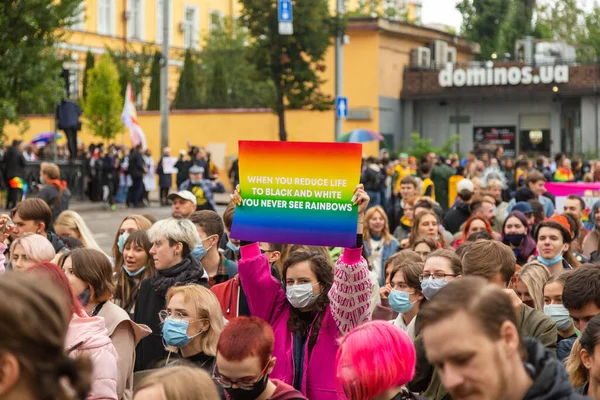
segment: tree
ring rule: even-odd
[[[150,68],[152,57],[152,49],[149,45],[142,46],[140,51],[136,51],[130,43],[124,52],[107,48],[105,49],[110,56],[117,68],[121,90],[121,93],[124,97],[128,82],[131,83],[133,92],[139,94],[143,90],[145,83],[149,76]]]
[[[145,110],[151,111],[155,111],[160,110],[160,92],[161,62],[161,53],[158,49],[154,55],[151,68],[150,77],[150,93],[147,105]]]
[[[516,41],[525,37],[533,34],[533,27],[532,23],[534,4],[529,0],[511,0],[507,14],[500,26],[496,46],[496,51],[500,54],[511,54],[515,57],[514,51]]]
[[[492,53],[498,52],[497,51],[499,29],[507,14],[511,0],[463,0],[457,5],[457,9],[461,12],[463,20],[461,28],[461,34],[469,40],[480,44],[481,51],[477,58],[481,60],[486,60],[490,59]]]
[[[118,78],[117,68],[109,55],[105,54],[100,59],[96,66],[88,72],[88,92],[85,100],[83,109],[86,120],[86,124],[94,135],[106,140],[112,140],[124,128],[121,118],[121,113],[124,101],[121,95],[121,90]]]
[[[241,12],[243,23],[248,29],[252,38],[249,48],[248,58],[257,68],[256,76],[260,80],[273,82],[276,95],[273,110],[278,116],[280,141],[288,140],[285,124],[285,107],[293,109],[325,110],[331,108],[333,102],[330,96],[325,95],[320,89],[323,80],[319,75],[326,50],[330,46],[332,33],[338,25],[329,14],[327,0],[305,0],[294,2],[294,35],[285,36],[278,33],[278,18],[277,3],[270,0],[240,0],[243,8]]]
[[[64,82],[61,77],[62,67],[61,55],[55,45],[64,39],[64,30],[75,22],[75,16],[82,0],[29,0],[25,1],[0,1],[0,94],[0,139],[4,139],[4,128],[8,123],[19,124],[23,122],[21,114],[33,111],[51,111],[64,95]]]
[[[212,108],[223,108],[227,106],[228,100],[227,86],[225,77],[223,61],[218,59],[214,66],[212,79],[208,83],[208,88],[206,102],[207,107]]]
[[[197,109],[202,107],[202,95],[201,88],[202,84],[199,75],[199,68],[198,63],[194,60],[191,49],[187,49],[185,54],[184,65],[181,73],[179,79],[178,87],[174,103],[174,109]]]
[[[84,102],[87,94],[88,78],[88,72],[92,69],[94,68],[95,63],[95,59],[91,51],[89,49],[86,55],[86,57],[84,73],[83,80],[83,86],[82,99]]]
[[[250,40],[248,33],[239,22],[227,17],[222,20],[217,19],[213,25],[210,34],[205,37],[205,43],[200,57],[201,65],[201,78],[215,76],[215,69],[220,69],[224,72],[223,87],[226,98],[225,108],[247,108],[268,107],[274,105],[275,91],[272,82],[256,79],[256,68],[247,58],[247,45]],[[208,98],[204,105],[206,107],[214,107]],[[203,79],[208,82],[210,87],[211,79]],[[227,68],[222,67],[227,64]]]

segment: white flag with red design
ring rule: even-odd
[[[141,143],[144,151],[147,147],[146,137],[140,125],[139,124],[135,104],[132,88],[130,83],[128,83],[125,97],[124,106],[121,118],[123,122],[129,130],[132,143],[134,147]]]

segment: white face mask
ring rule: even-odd
[[[306,308],[312,306],[316,301],[320,294],[314,295],[312,287],[315,285],[308,283],[307,284],[303,284],[288,286],[286,288],[286,295],[288,300],[293,307],[299,309]]]

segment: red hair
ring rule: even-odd
[[[34,273],[48,279],[59,289],[66,294],[69,304],[70,309],[72,314],[76,314],[80,317],[87,317],[86,313],[80,302],[73,292],[68,279],[60,267],[53,263],[49,262],[45,262],[36,265],[33,267],[27,270],[27,273]]]
[[[274,335],[271,326],[263,320],[257,317],[246,317],[242,316],[232,320],[226,325],[221,333],[217,346],[217,354],[229,361],[241,361],[249,357],[255,356],[259,358],[262,368],[268,363],[272,356],[274,343]]]
[[[491,225],[489,221],[479,216],[471,216],[466,222],[463,229],[462,236],[462,243],[466,242],[468,240],[467,233],[473,221],[478,220],[480,220],[484,222],[486,229],[487,232],[493,237],[494,237],[494,233]]]

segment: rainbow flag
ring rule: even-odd
[[[358,207],[352,204],[353,192],[360,179],[362,148],[360,144],[344,143],[272,142],[258,141],[239,141],[240,194],[242,198],[242,205],[236,207],[231,234],[232,239],[288,244],[341,247],[353,247],[356,241]]]
[[[9,180],[9,187],[12,189],[21,189],[23,193],[23,197],[25,197],[28,190],[28,185],[26,181],[19,177],[13,177],[13,178]]]
[[[562,168],[558,168],[554,175],[554,181],[557,182],[570,182],[574,181],[574,176],[572,171],[573,170],[564,168],[560,167]]]

